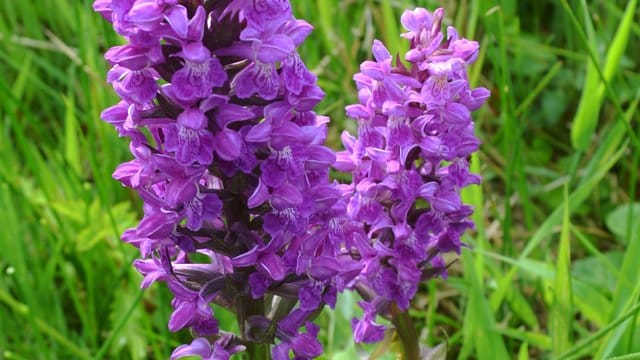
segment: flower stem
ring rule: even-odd
[[[247,321],[251,316],[258,315],[264,315],[264,299],[254,299],[249,296],[243,296],[238,303],[238,324],[243,337],[247,342],[247,347],[244,358],[248,360],[271,360],[269,343],[255,340],[262,338],[262,334],[250,334],[251,329],[246,329]]]
[[[247,347],[245,354],[245,359],[250,360],[271,360],[269,345],[267,344],[250,343]]]
[[[392,307],[392,318],[391,320],[394,325],[401,344],[402,358],[404,360],[420,360],[420,349],[418,341],[418,338],[415,327],[408,311],[400,311],[395,304]]]

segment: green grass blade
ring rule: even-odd
[[[597,331],[557,357],[557,360],[579,358],[579,354],[585,349],[596,344],[597,341],[604,337],[620,325],[628,321],[640,311],[640,304],[635,304],[605,327]]]
[[[626,128],[628,134],[633,145],[640,148],[640,140],[630,125],[624,121],[622,106],[617,96],[614,92],[606,78],[604,73],[600,66],[595,66],[594,68],[597,72],[600,80],[604,87],[616,110],[616,121],[622,121]],[[571,20],[574,28],[587,48],[589,56],[593,64],[598,64],[599,62],[596,54],[585,34],[583,30],[580,26],[576,17],[566,0],[561,0],[561,3],[566,13]]]
[[[628,206],[627,222],[628,226],[626,232],[628,241],[620,271],[618,281],[612,301],[613,309],[609,319],[613,319],[630,307],[633,304],[640,293],[640,268],[637,261],[640,256],[640,236],[633,236],[640,232],[640,223],[636,221],[640,214],[634,213],[634,206]],[[629,344],[633,342],[632,336],[635,332],[636,317],[633,321],[628,323],[623,327],[618,328],[614,333],[610,334],[600,347],[598,351],[598,355],[603,358],[609,357],[613,354],[622,338],[625,334],[625,327],[630,327],[630,333],[627,334]],[[640,153],[636,151],[633,156],[631,175],[631,189],[630,193],[632,200],[635,195],[635,187],[637,183],[637,168],[640,157]],[[627,348],[632,347],[628,345]]]
[[[396,19],[397,17],[393,9],[391,2],[385,1],[380,4],[379,8],[381,15],[383,27],[378,31],[382,31],[384,42],[392,54],[397,53],[406,53],[407,42],[402,38],[400,36],[400,28]]]
[[[518,355],[518,360],[528,360],[529,358],[529,353],[528,342],[524,341],[520,347]]]
[[[640,352],[636,352],[634,353],[626,354],[626,355],[609,358],[608,360],[635,360],[640,359]]]
[[[519,340],[523,342],[523,344],[530,344],[538,349],[541,349],[547,351],[551,349],[552,339],[547,335],[542,333],[536,332],[525,331],[520,329],[508,328],[503,328],[501,329],[497,329],[498,332],[508,337]]]
[[[637,0],[633,0],[628,3],[622,20],[618,28],[609,48],[603,70],[595,68],[601,66],[593,61],[589,62],[585,84],[583,88],[583,94],[571,127],[571,138],[573,146],[579,150],[585,150],[589,145],[596,128],[605,90],[605,86],[598,80],[598,72],[602,72],[604,77],[603,82],[611,82],[618,68],[627,45],[636,8]]]
[[[554,284],[554,300],[551,308],[549,330],[552,341],[552,353],[556,356],[565,351],[570,347],[570,340],[571,326],[573,317],[570,266],[571,261],[570,238],[569,203],[568,198],[568,187],[565,183],[564,191],[563,218],[562,227],[558,249],[555,281]]]
[[[505,359],[509,358],[507,350],[502,337],[496,330],[496,322],[488,302],[484,295],[480,280],[474,273],[473,260],[473,256],[469,250],[463,250],[462,255],[462,259],[465,269],[465,273],[471,274],[467,277],[470,282],[468,297],[468,308],[469,316],[465,318],[467,329],[472,331],[471,336],[478,359],[482,360]]]
[[[63,99],[65,106],[65,122],[64,126],[65,132],[65,147],[64,152],[66,160],[76,174],[81,174],[81,166],[78,139],[78,126],[73,95],[71,92]]]

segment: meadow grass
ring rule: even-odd
[[[399,16],[404,9],[422,5],[432,10],[443,4],[447,11],[446,23],[455,25],[463,35],[481,41],[479,61],[471,68],[471,82],[492,90],[491,101],[476,114],[477,132],[484,144],[472,160],[473,171],[482,174],[484,183],[465,192],[466,200],[475,206],[476,231],[465,236],[468,246],[450,268],[448,279],[424,283],[410,313],[422,332],[422,341],[455,359],[507,359],[640,358],[640,265],[640,205],[638,201],[640,158],[638,106],[640,95],[638,1],[593,0],[521,1],[458,0],[454,1],[294,0],[295,14],[315,25],[315,31],[302,48],[303,57],[328,95],[317,111],[332,117],[331,144],[337,148],[341,129],[355,129],[354,122],[344,117],[344,105],[357,101],[352,78],[360,62],[371,57],[369,48],[374,37],[383,40],[393,52],[403,52],[407,46],[399,36]],[[167,329],[170,295],[161,285],[139,291],[140,276],[130,266],[137,250],[119,241],[119,234],[140,218],[140,201],[110,177],[117,164],[129,158],[126,140],[119,139],[113,129],[99,120],[99,112],[117,100],[105,80],[106,65],[101,53],[119,41],[107,23],[91,11],[91,1],[82,0],[0,1],[0,224],[0,359],[34,359],[167,358],[172,348],[190,339],[188,333],[171,334]],[[384,359],[396,350],[392,341],[364,349],[351,343],[349,322],[356,312],[354,295],[341,296],[337,311],[323,314],[321,336],[326,350],[325,359],[353,359],[367,352]],[[216,308],[223,327],[234,327],[234,318]]]

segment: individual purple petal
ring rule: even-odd
[[[139,259],[134,261],[134,266],[144,277],[142,282],[140,286],[142,288],[146,288],[156,281],[160,280],[165,281],[169,280],[172,277],[167,272],[160,262],[160,260],[156,258],[141,260]]]
[[[247,134],[245,138],[246,141],[251,142],[257,143],[264,142],[269,140],[271,136],[272,127],[270,121],[262,121],[251,128],[251,129]]]
[[[223,129],[215,135],[216,146],[215,149],[217,155],[222,159],[228,161],[233,161],[237,159],[240,155],[242,149],[242,145],[243,141],[237,132],[233,130],[229,129]]]
[[[170,26],[176,33],[180,38],[186,38],[188,34],[188,22],[187,9],[181,5],[177,5],[168,10],[165,15],[166,19]]]
[[[271,203],[274,209],[278,210],[282,210],[293,207],[299,205],[303,202],[303,196],[299,189],[295,186],[289,183],[284,183],[272,191]]]
[[[324,146],[316,145],[312,145],[307,148],[307,155],[308,159],[306,160],[305,165],[306,169],[311,170],[317,170],[326,168],[335,162],[336,156],[334,152],[330,149]]]
[[[441,184],[437,192],[433,197],[429,199],[433,208],[437,211],[445,213],[448,213],[456,211],[460,208],[461,204],[460,195],[452,186],[448,186]]]
[[[276,24],[279,24],[292,18],[290,1],[286,0],[262,0],[260,1],[253,1],[253,6],[250,6],[246,14],[250,26],[260,29],[265,29]]]
[[[274,280],[278,281],[283,279],[285,275],[285,270],[284,265],[281,258],[273,253],[268,253],[261,256],[258,264],[262,270],[264,270],[267,275]]]
[[[274,99],[277,96],[280,85],[280,80],[275,66],[272,64],[256,62],[251,64],[237,74],[232,83],[232,85],[238,97],[243,98],[248,98],[257,92],[262,98],[268,100]]]
[[[212,346],[206,339],[202,338],[195,338],[190,345],[182,345],[175,349],[171,355],[171,360],[176,360],[184,357],[191,356],[199,356],[203,359],[214,359],[211,357],[212,353]]]
[[[409,31],[417,33],[424,29],[427,29],[431,27],[432,19],[432,15],[426,9],[422,8],[417,8],[413,10],[405,10],[401,16],[401,22],[404,27]]]
[[[374,323],[375,315],[375,308],[370,303],[364,302],[358,302],[365,312],[362,319],[353,318],[351,323],[353,332],[354,340],[358,343],[364,342],[365,343],[372,343],[380,341],[384,338],[385,326]]]
[[[424,155],[429,158],[440,158],[450,160],[452,160],[452,153],[450,148],[447,144],[443,142],[441,138],[436,136],[427,136],[423,138],[420,147]]]
[[[100,14],[104,19],[110,22],[111,22],[112,11],[111,6],[111,2],[114,0],[98,0],[94,1],[92,6],[93,10]]]
[[[194,41],[200,41],[203,39],[203,35],[205,24],[206,12],[203,6],[198,6],[195,13],[188,23],[187,28],[187,39]],[[172,0],[170,1],[176,1]]]
[[[134,23],[143,30],[147,31],[151,31],[159,26],[163,15],[163,7],[156,1],[143,0],[141,1],[135,1],[125,16],[124,19],[129,22]]]
[[[450,103],[452,102],[446,104],[444,108],[445,118],[448,122],[455,124],[465,124],[471,122],[471,117],[470,113],[468,109],[465,105],[458,103]]]
[[[223,128],[227,127],[231,124],[237,122],[246,120],[254,118],[255,114],[250,110],[247,107],[230,103],[221,104],[215,111],[216,123],[218,127]]]
[[[296,52],[291,52],[284,60],[282,63],[282,71],[281,73],[284,84],[287,90],[295,94],[300,94],[305,86],[315,84],[316,78],[307,68],[300,57]]]
[[[344,269],[344,264],[341,264],[336,258],[325,256],[321,256],[323,257],[318,257],[312,260],[310,269],[309,270],[310,275],[315,279],[323,281],[328,280],[332,278],[337,275],[340,271]]]
[[[315,207],[317,211],[323,211],[328,209],[334,205],[338,201],[340,197],[340,191],[336,187],[334,183],[330,185],[323,185],[315,186],[312,190],[311,188],[310,194],[313,198],[315,203]]]
[[[142,236],[154,239],[163,239],[168,237],[173,231],[179,219],[179,215],[175,212],[163,209],[158,209],[145,215],[138,225],[137,230],[139,235]]]
[[[470,111],[474,111],[481,107],[485,103],[489,97],[490,93],[488,89],[481,87],[465,92],[461,96],[461,101]]]
[[[249,209],[252,209],[263,204],[264,202],[268,200],[270,194],[268,189],[266,185],[260,179],[258,185],[252,194],[247,201],[247,205]]]
[[[289,37],[285,35],[274,35],[262,41],[254,47],[257,61],[264,63],[274,63],[283,60],[295,49],[295,45]]]
[[[426,199],[430,199],[434,195],[438,188],[438,184],[435,182],[429,182],[424,184],[420,186],[419,192],[420,196]]]
[[[153,74],[149,69],[135,70],[130,70],[117,65],[108,73],[108,80],[112,85],[118,95],[129,103],[143,105],[149,103],[156,95],[158,88],[156,81]]]
[[[300,45],[309,35],[312,32],[313,28],[310,24],[303,20],[297,19],[293,19],[290,21],[288,21],[283,32],[293,41],[296,46]]]
[[[170,317],[168,324],[168,328],[173,332],[175,332],[183,328],[189,324],[192,320],[193,315],[196,311],[196,306],[193,302],[187,301],[181,301],[178,305],[174,310]]]
[[[349,105],[345,108],[347,116],[354,119],[363,119],[365,120],[370,119],[374,116],[372,110],[365,106],[361,104],[352,104],[354,105]]]
[[[294,337],[291,342],[291,348],[295,355],[300,357],[307,358],[312,358],[317,357],[321,355],[323,350],[321,345],[317,338],[317,332],[308,331],[307,333],[300,334]],[[307,323],[307,329],[315,325],[310,323]]]
[[[291,344],[287,342],[281,342],[281,343],[277,345],[272,348],[272,352],[273,360],[289,360],[290,358],[289,353],[291,349]]]
[[[373,41],[372,51],[375,58],[378,63],[380,63],[391,59],[391,55],[382,42],[377,39]]]
[[[116,46],[109,49],[105,54],[105,58],[109,63],[113,65],[117,64],[123,67],[133,70],[141,70],[150,65],[149,53],[149,49],[136,46],[130,45]]]
[[[175,178],[166,182],[163,187],[164,192],[163,203],[172,208],[178,207],[184,203],[193,199],[196,195],[198,189],[197,185],[193,179],[185,178]]]
[[[187,220],[186,227],[194,231],[200,230],[203,225],[204,221],[212,222],[221,215],[222,204],[217,195],[209,193],[201,194],[200,193],[184,204]]]

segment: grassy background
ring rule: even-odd
[[[496,359],[640,358],[639,300],[640,292],[640,205],[638,201],[640,158],[637,106],[640,92],[638,1],[588,0],[536,1],[486,0],[433,1],[293,0],[297,15],[317,27],[302,49],[304,59],[319,76],[328,98],[318,109],[334,121],[333,143],[341,129],[355,127],[343,114],[344,105],[356,101],[351,76],[368,56],[372,39],[381,38],[394,52],[407,49],[398,35],[401,11],[418,5],[433,9],[443,4],[447,11],[446,23],[456,25],[463,35],[481,41],[481,57],[471,70],[471,82],[492,89],[492,99],[475,115],[483,145],[471,164],[486,179],[464,195],[476,208],[477,231],[465,239],[473,250],[464,250],[447,279],[424,284],[411,312],[423,332],[423,342],[446,352],[450,358]],[[117,238],[140,217],[140,204],[134,194],[121,187],[109,176],[117,164],[129,158],[127,145],[110,126],[99,121],[99,112],[117,100],[104,80],[106,68],[101,53],[119,41],[107,24],[90,10],[90,0],[4,0],[0,2],[0,244],[0,359],[35,359],[166,358],[172,348],[190,338],[188,333],[170,334],[167,329],[170,295],[160,285],[140,293],[138,276],[129,264],[138,253]],[[352,296],[342,296],[337,312],[322,315],[326,359],[353,359],[361,349],[351,345],[348,323],[354,312]],[[384,344],[375,351],[393,353],[393,345]],[[227,313],[219,313],[223,324],[233,324]]]

